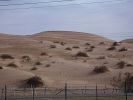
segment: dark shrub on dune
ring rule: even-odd
[[[74,56],[77,57],[88,57],[87,53],[83,52],[79,52]]]
[[[112,46],[118,46],[120,44],[117,42],[113,42]]]
[[[107,49],[108,50],[116,50],[116,47],[114,46],[112,46]]]
[[[2,54],[1,53],[0,58],[5,59],[14,59],[14,57],[8,54]]]
[[[14,63],[9,63],[7,66],[7,67],[18,68],[18,66]]]
[[[126,63],[123,61],[121,61],[117,63],[118,68],[123,69],[125,67]]]
[[[75,46],[71,47],[76,49],[77,48],[81,48],[78,46]]]
[[[54,45],[50,45],[50,48],[56,48],[56,46]]]
[[[0,69],[3,69],[2,65],[1,67],[0,65]]]
[[[42,78],[38,76],[34,76],[26,80],[25,81],[24,86],[26,87],[30,87],[28,88],[33,87],[42,87],[44,84],[42,79],[40,79]]]
[[[108,71],[109,71],[107,67],[105,66],[98,66],[100,67],[95,67],[93,70],[94,73],[104,73]]]
[[[73,50],[69,47],[68,47],[66,48],[64,49],[66,50]]]
[[[30,56],[24,56],[20,57],[22,58],[24,62],[29,62],[31,60]]]
[[[45,52],[43,52],[39,55],[43,56],[47,56],[47,53]]]
[[[127,48],[124,47],[118,50],[120,51],[118,52],[127,51]]]
[[[36,67],[32,67],[31,70],[37,70],[37,68]]]
[[[42,63],[38,61],[34,63],[36,64],[34,65],[42,65]]]

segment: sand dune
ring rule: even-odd
[[[48,31],[26,36],[17,36],[2,34],[0,34],[0,56],[3,54],[8,54],[14,57],[14,59],[6,59],[0,58],[0,64],[3,68],[4,69],[0,69],[0,81],[1,79],[0,85],[1,87],[5,85],[6,84],[12,86],[19,86],[20,82],[32,76],[36,75],[41,77],[46,85],[49,86],[64,86],[64,83],[73,84],[86,84],[92,86],[96,84],[100,84],[104,86],[106,85],[111,86],[110,82],[114,75],[115,76],[116,76],[120,73],[124,73],[128,72],[132,73],[133,67],[130,67],[125,65],[123,69],[118,68],[117,63],[121,61],[125,61],[128,64],[133,65],[133,44],[130,44],[126,42],[119,43],[115,46],[114,43],[115,41],[107,39],[103,37],[95,35],[88,33],[75,32],[65,31]],[[109,71],[104,73],[96,74],[98,73],[92,73],[94,68],[97,66],[105,66],[107,67]],[[10,63],[15,63],[17,66],[17,68],[12,68],[14,67],[6,66]],[[79,52],[85,53],[85,54],[89,56],[85,56],[81,54],[83,56],[77,56],[75,55]],[[107,49],[113,46],[111,45],[114,45],[115,49],[113,50],[109,50]],[[29,57],[29,59],[28,60],[23,57],[24,56]],[[68,48],[70,49],[65,49]]]

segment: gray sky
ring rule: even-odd
[[[93,33],[117,40],[121,40],[127,38],[133,38],[133,0],[124,0],[120,1],[116,0],[65,0],[62,2],[46,3],[42,3],[35,5],[29,5],[9,6],[0,6],[0,33],[17,34],[31,34],[43,31],[59,30],[74,31],[88,32]],[[0,5],[13,4],[19,4],[29,2],[44,2],[44,0],[0,0]],[[4,9],[9,9],[24,8],[28,8],[30,7],[43,7],[41,8],[20,9],[14,10],[1,10]],[[86,3],[90,2],[93,4],[88,4],[74,5],[72,4]],[[45,0],[45,2],[48,1],[62,1],[60,0]],[[96,2],[102,2],[104,1],[108,1],[110,2],[100,3],[93,3]],[[57,6],[59,5],[67,5],[65,6]]]

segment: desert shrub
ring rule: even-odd
[[[26,87],[42,87],[44,84],[42,79],[40,79],[42,78],[38,76],[34,76],[25,80],[24,85]]]
[[[93,70],[94,73],[104,73],[108,71],[109,71],[107,67],[105,66],[98,66],[100,67],[95,67]]]
[[[119,52],[126,51],[128,50],[124,47],[120,49],[119,48]]]
[[[91,45],[91,44],[87,42],[87,43],[84,44],[87,46]]]
[[[7,67],[18,68],[18,67],[15,63],[11,62],[13,63],[9,63],[7,66]]]
[[[0,69],[3,69],[2,65],[1,67],[0,65]]]
[[[50,67],[51,65],[50,64],[46,64],[45,67]]]
[[[100,56],[96,59],[106,59],[106,57],[104,56]]]
[[[125,66],[129,67],[133,67],[133,65],[132,64],[128,64]]]
[[[112,46],[118,46],[120,44],[117,42],[113,42]]]
[[[63,42],[60,43],[63,47],[66,43]]]
[[[69,47],[68,47],[66,48],[64,49],[66,50],[73,50]]]
[[[98,43],[101,45],[102,45],[106,44],[103,42]]]
[[[14,59],[14,57],[9,54],[1,54],[0,57],[3,59]]]
[[[33,67],[29,70],[37,70],[37,67]]]
[[[90,48],[95,49],[93,48],[97,48],[94,46],[90,46]]]
[[[112,46],[107,49],[108,50],[116,50],[116,47],[114,46]]]
[[[88,57],[87,53],[83,52],[79,52],[74,56],[77,57]]]
[[[38,61],[34,63],[36,64],[34,65],[42,65],[42,63]]]
[[[50,48],[56,48],[56,46],[54,45],[50,45]]]
[[[117,63],[117,68],[123,69],[125,67],[126,63],[127,62],[121,61]]]
[[[112,84],[111,85],[115,87],[123,89],[124,92],[133,92],[132,88],[133,90],[133,75],[131,73],[127,72],[123,75],[121,74],[123,73],[119,73],[118,76],[114,76],[112,80],[111,79]],[[125,87],[126,85],[126,89],[125,91]]]
[[[47,53],[45,52],[43,52],[39,55],[43,56],[47,56]]]
[[[71,48],[79,48],[79,46],[74,46]]]
[[[30,56],[25,56],[27,55],[21,57],[23,60],[23,62],[29,62],[31,60]]]

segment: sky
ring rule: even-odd
[[[75,31],[91,33],[104,36],[105,37],[116,40],[122,40],[128,38],[133,38],[133,0],[44,0],[0,0],[0,33],[4,33],[22,35],[27,35],[36,33],[44,31],[54,31],[58,30],[71,31]]]

